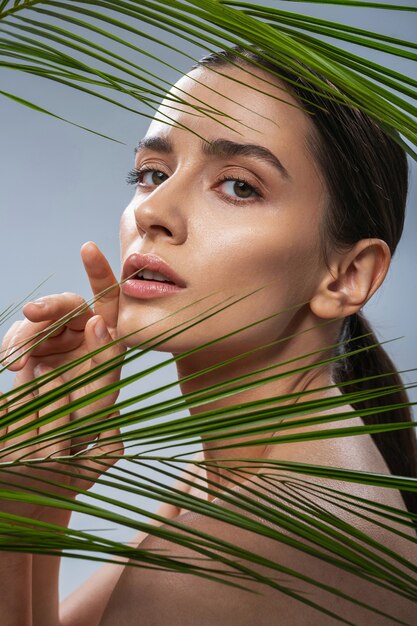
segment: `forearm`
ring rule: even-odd
[[[60,622],[59,617],[59,573],[61,560],[59,556],[37,555],[33,555],[32,560],[32,575],[31,579],[32,593],[32,612],[33,626],[59,626]],[[71,515],[71,512],[66,511],[49,509],[48,514],[43,515],[41,519],[60,526],[68,527]]]
[[[20,553],[16,553],[0,552],[0,613],[2,626],[32,626],[32,559],[31,555]]]
[[[33,555],[32,566],[32,612],[33,626],[59,626],[59,587],[58,583],[59,577],[59,573],[60,557],[39,555]]]

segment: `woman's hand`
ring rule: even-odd
[[[106,289],[111,288],[105,295],[95,302],[94,309],[89,308],[79,295],[66,293],[47,296],[41,299],[41,306],[33,303],[26,304],[23,311],[27,319],[14,323],[5,336],[2,345],[2,355],[12,352],[8,366],[11,371],[17,371],[14,388],[31,381],[40,374],[35,368],[42,365],[52,370],[111,342],[116,336],[119,294],[120,290],[115,277],[105,257],[93,243],[89,242],[81,248],[82,258],[94,296]],[[40,393],[71,380],[113,357],[122,357],[124,348],[118,344],[101,352],[92,358],[62,374],[60,378],[40,388]],[[99,379],[71,393],[54,405],[50,405],[41,411],[40,417],[58,406],[62,406],[120,379],[120,367]],[[48,425],[41,427],[41,432],[46,432],[63,421],[72,421],[83,417],[94,411],[108,407],[110,412],[119,392],[116,391]],[[51,448],[46,453],[43,447],[26,450],[30,456],[65,455],[83,450],[87,444],[91,442],[91,438],[83,437],[64,444],[51,444]],[[52,324],[78,307],[82,308],[79,314],[41,343],[15,361],[13,352],[21,346],[25,350],[36,343],[40,337],[48,333]],[[0,452],[0,461],[15,460],[22,452],[16,451],[6,457]],[[10,430],[21,427],[22,420],[10,426]],[[26,439],[36,433],[36,428],[27,435],[18,435]],[[5,445],[16,443],[16,437],[8,441]],[[38,415],[33,415],[27,420],[32,421],[37,419]],[[49,468],[53,475],[53,462]]]
[[[87,306],[85,300],[79,295],[66,292],[47,296],[33,303],[27,303],[23,308],[23,312],[27,319],[14,323],[3,339],[1,350],[4,360],[9,360],[8,369],[17,372],[15,387],[32,380],[34,367],[41,363],[53,368],[70,363],[71,361],[107,344],[116,338],[117,319],[120,288],[107,260],[94,243],[88,241],[81,249],[82,259],[95,297],[104,290],[109,289],[106,294],[96,301],[93,309]],[[66,382],[91,370],[94,366],[104,362],[110,358],[123,354],[124,348],[119,343],[62,374],[62,378]],[[85,387],[70,394],[69,400],[75,400],[103,386],[118,380],[120,376],[120,368]],[[119,393],[115,392],[89,406],[74,412],[71,419],[82,417],[95,410],[113,405]],[[80,313],[41,343],[35,346],[40,337],[51,331],[51,325],[78,308]],[[32,346],[32,349],[19,358],[18,349],[26,350]]]

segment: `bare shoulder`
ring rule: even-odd
[[[274,623],[289,626],[333,626],[338,616],[353,624],[366,623],[387,626],[400,622],[411,625],[410,616],[415,614],[416,603],[392,590],[384,579],[389,572],[398,583],[398,591],[404,582],[402,574],[408,575],[407,567],[388,554],[387,549],[399,552],[403,558],[415,563],[416,553],[412,544],[389,530],[383,531],[371,521],[359,517],[357,523],[352,523],[352,510],[339,510],[339,528],[332,521],[334,503],[328,506],[318,492],[323,488],[323,481],[303,483],[303,494],[295,497],[299,512],[308,517],[318,506],[329,509],[329,516],[319,527],[323,542],[312,541],[308,531],[313,521],[296,519],[288,510],[289,476],[281,484],[286,486],[279,498],[278,474],[266,483],[262,476],[254,476],[249,493],[247,484],[235,489],[236,501],[215,499],[211,502],[212,513],[209,517],[185,512],[175,520],[183,525],[180,531],[182,545],[148,535],[139,547],[170,558],[174,567],[182,562],[184,571],[160,571],[126,567],[107,607],[101,626],[130,626],[137,623],[138,615],[146,625],[171,626],[218,626],[269,626]],[[219,505],[236,515],[236,523],[226,523],[216,518],[216,509]],[[246,502],[247,513],[242,513],[244,498],[265,506],[264,515],[250,514],[250,505]],[[200,550],[188,543],[197,534],[205,535]],[[371,571],[378,571],[384,587],[372,582]],[[370,548],[363,540],[361,532],[375,539],[376,544]],[[343,558],[335,556],[332,548],[337,545],[343,547]],[[240,584],[244,589],[223,584],[219,579]],[[303,543],[308,552],[300,551],[299,542]]]

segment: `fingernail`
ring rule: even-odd
[[[3,365],[8,366],[12,362],[16,361],[17,360],[21,357],[23,353],[23,349],[17,349],[17,350],[13,347],[7,351],[3,363]]]
[[[45,307],[46,303],[44,299],[41,298],[34,301],[29,302],[28,304],[31,304],[35,306],[40,309]]]
[[[95,325],[94,329],[96,337],[99,339],[105,339],[107,336],[108,332],[105,324],[102,318],[99,318]]]
[[[1,361],[2,366],[7,367],[9,364],[9,360],[10,350],[7,350],[4,356]]]

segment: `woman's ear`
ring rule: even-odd
[[[347,252],[335,253],[329,264],[330,268],[325,274],[310,302],[311,309],[317,317],[328,319],[345,317],[354,313],[361,309],[376,291],[384,280],[390,266],[391,254],[387,243],[380,239],[363,239],[354,244]]]

